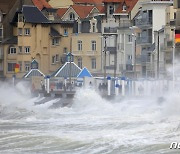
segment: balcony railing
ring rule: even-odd
[[[104,27],[104,33],[111,33],[112,35],[112,33],[116,34],[117,32],[117,27],[112,28],[114,27]]]
[[[117,48],[115,47],[107,47],[107,51],[111,52],[109,53],[111,54],[115,54],[117,50]]]
[[[137,42],[137,44],[152,44],[152,37],[147,37],[149,36],[145,37],[138,37],[136,38]]]
[[[92,56],[97,55],[97,51],[87,51],[87,53],[86,51],[87,55]]]
[[[74,51],[71,53],[75,56],[82,55],[83,53],[83,51]]]
[[[152,18],[147,17],[147,18],[144,17],[140,19],[136,19],[135,23],[137,27],[138,26],[152,26]]]
[[[128,28],[132,26],[132,25],[130,21],[120,21],[119,27],[122,28]]]

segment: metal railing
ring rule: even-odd
[[[89,55],[96,55],[97,53],[97,51],[87,51],[86,54]]]
[[[104,33],[117,33],[117,29],[119,28],[115,27],[104,27]]]
[[[135,21],[135,25],[138,26],[149,26],[147,25],[152,26],[152,18],[148,17],[144,17],[140,19],[136,19]]]
[[[136,40],[137,44],[145,44],[147,43],[150,44],[148,43],[152,44],[152,37],[150,36],[143,36],[141,37],[137,37]]]
[[[129,21],[122,21],[124,20],[120,21],[119,27],[122,28],[128,28],[132,26],[132,23]]]

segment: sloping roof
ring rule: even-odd
[[[95,6],[89,6],[77,5],[73,5],[71,6],[79,16],[81,19],[86,18],[94,7]]]
[[[88,77],[92,77],[91,73],[89,72],[87,68],[84,67],[78,75],[77,77],[79,78]]]
[[[57,12],[57,14],[61,17],[65,14],[68,9],[69,8],[59,8]]]
[[[104,3],[119,3],[123,1],[124,0],[103,0]]]
[[[70,71],[70,62],[66,62],[62,67],[58,69],[58,72],[57,70],[55,75],[54,73],[54,77],[62,77],[66,78],[70,76],[71,73],[71,76],[72,77],[77,77],[77,76],[81,71],[81,69],[73,62],[71,62],[71,72]]]
[[[25,18],[25,21],[29,23],[49,23],[48,19],[47,19],[37,7],[33,6],[25,6],[27,5],[23,6],[22,12]]]
[[[105,11],[105,6],[100,5],[98,6],[95,7],[99,10],[100,13],[104,13]]]
[[[41,76],[45,77],[45,75],[38,69],[31,69],[28,73],[24,75],[24,78],[30,78],[34,76]]]
[[[17,36],[12,36],[14,37],[8,38],[2,41],[2,44],[17,44],[18,42]]]
[[[61,37],[62,35],[56,30],[52,27],[51,26],[50,32],[50,36],[55,37]]]
[[[72,0],[75,4],[79,4],[77,3],[82,4],[88,4],[86,3],[91,4],[99,5],[103,3],[103,0]]]
[[[33,4],[40,10],[42,10],[44,8],[51,8],[51,7],[46,0],[32,0]]]
[[[120,3],[119,7],[116,9],[115,13],[129,13],[134,7],[138,1],[139,0],[124,0],[124,2]],[[127,8],[124,12],[123,7],[124,3],[127,7]]]

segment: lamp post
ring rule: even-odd
[[[106,54],[107,50],[107,41],[106,40],[108,36],[104,35],[103,37],[105,42],[104,49],[103,53],[104,51],[104,84],[106,81],[106,56],[107,52]]]
[[[73,56],[71,52],[70,51],[67,55],[67,62],[71,63],[70,64],[69,71],[69,79],[70,89],[71,92],[72,88],[72,83],[71,85],[72,76],[71,71],[72,73],[72,69],[71,65],[73,60]]]
[[[160,58],[159,53],[160,53],[159,48],[160,47],[159,44],[160,42],[159,31],[154,31],[157,35],[157,41],[156,39],[157,45],[157,64],[156,62],[157,66],[157,68],[156,75],[157,73],[156,78],[159,79],[159,56]]]

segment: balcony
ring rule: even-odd
[[[138,45],[139,44],[152,44],[152,37],[151,37],[145,36],[147,37],[137,37],[136,41]]]
[[[119,27],[122,28],[128,28],[132,26],[131,22],[127,20],[128,21],[120,21]]]
[[[107,47],[107,51],[111,52],[109,53],[111,54],[115,54],[117,52],[117,48],[115,47]]]
[[[97,51],[88,51],[85,53],[89,56],[93,56],[97,55]]]
[[[141,27],[151,27],[152,25],[152,18],[147,17],[147,18],[144,17],[140,19],[136,19],[135,24],[136,26]]]
[[[119,28],[115,27],[114,28],[112,27],[104,27],[104,33],[109,34],[117,34],[117,29]]]
[[[71,53],[75,56],[79,56],[83,55],[83,51],[74,51]]]

